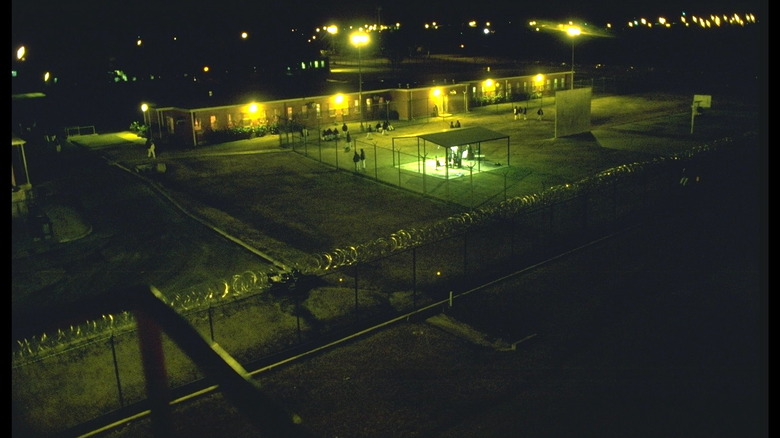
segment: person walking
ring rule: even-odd
[[[361,159],[361,158],[357,151],[356,150],[353,157],[353,161],[355,164],[355,171],[357,171],[358,163]]]
[[[513,116],[514,120],[518,120],[519,112],[520,111],[518,107],[519,106],[514,106],[513,109]]]
[[[522,112],[523,116],[523,120],[527,120],[527,106],[523,108]]]
[[[363,148],[361,148],[360,151],[359,159],[360,159],[363,171],[367,170],[366,169],[366,156]]]
[[[543,109],[540,107],[537,112],[537,120],[540,121],[542,120],[544,113]]]
[[[149,143],[147,150],[147,158],[157,159],[156,158],[156,146],[153,140],[150,140]]]

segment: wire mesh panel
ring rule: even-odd
[[[298,321],[296,296],[286,288],[279,291],[258,293],[214,305],[208,308],[186,314],[188,319],[204,338],[213,340],[227,351],[235,352],[234,357],[243,362],[248,362],[289,348],[300,340],[298,331],[305,333],[312,323],[305,320]]]
[[[62,431],[146,398],[145,382],[139,357],[139,342],[134,330],[113,333],[108,332],[101,336],[86,338],[81,338],[81,342],[69,346],[65,344],[46,355],[40,355],[37,360],[12,367],[12,397],[15,415],[22,416],[13,420],[26,425],[26,436],[53,436]]]

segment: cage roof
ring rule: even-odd
[[[478,143],[489,141],[510,138],[508,135],[485,128],[481,127],[470,127],[468,128],[457,128],[435,133],[419,135],[417,136],[427,141],[445,147],[462,146],[462,145]]]

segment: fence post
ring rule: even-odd
[[[463,243],[463,274],[464,278],[466,278],[468,274],[468,263],[467,265],[468,259],[467,261],[468,255],[468,238],[469,232],[470,231],[466,230],[463,235],[464,236]]]
[[[354,267],[354,281],[355,303],[355,323],[359,322],[359,305],[358,300],[359,296],[358,291],[358,263],[356,263]]]
[[[212,341],[216,340],[215,339],[214,333],[213,318],[213,308],[211,304],[209,304],[208,313],[208,317],[210,332],[210,336]]]
[[[171,417],[170,396],[168,378],[164,357],[162,342],[162,331],[156,320],[141,307],[136,313],[138,332],[144,373],[146,380],[146,387],[151,413],[153,436],[158,437],[172,436],[173,426]]]
[[[338,138],[336,138],[335,141],[335,166],[338,171],[339,168],[339,153],[338,142]]]
[[[117,357],[113,330],[110,337],[110,342],[113,360],[116,380],[118,391],[120,407],[124,407],[125,406],[120,377]]]
[[[413,300],[413,310],[417,310],[416,301],[416,294],[417,290],[416,285],[417,287],[416,280],[416,246],[412,250],[412,278]]]
[[[294,294],[295,298],[296,318],[297,330],[298,344],[302,343],[302,337],[300,321],[300,297],[296,294]]]

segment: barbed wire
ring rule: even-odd
[[[730,145],[739,144],[739,140],[728,137],[666,157],[657,157],[647,161],[627,164],[608,169],[576,182],[551,187],[539,193],[510,198],[499,203],[455,215],[422,228],[401,229],[389,235],[361,244],[337,248],[329,252],[317,253],[289,264],[305,275],[319,275],[341,268],[380,259],[389,255],[445,239],[466,232],[472,228],[485,225],[492,221],[504,221],[516,218],[535,210],[568,200],[599,187],[637,177],[655,167],[667,166],[671,163],[684,165],[686,161],[701,158],[706,154]],[[16,341],[12,354],[12,366],[31,362],[92,341],[109,333],[135,329],[135,319],[131,313],[126,311],[115,314],[107,314],[98,319],[60,329],[52,335],[45,333]],[[167,304],[181,312],[194,312],[224,301],[267,291],[272,287],[274,278],[283,273],[270,270],[249,270],[234,275],[229,279],[220,279],[210,285],[196,286],[185,292],[175,293],[167,298]],[[754,141],[759,133],[751,132],[743,136],[746,141]]]

